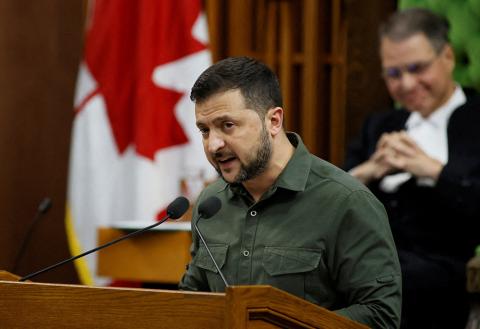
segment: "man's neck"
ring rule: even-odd
[[[258,176],[248,181],[242,183],[245,188],[253,198],[255,202],[258,202],[265,192],[274,184],[278,177],[282,172],[293,155],[295,149],[288,139],[285,133],[278,135],[278,141],[276,138],[273,143],[273,148],[272,157],[266,170]]]

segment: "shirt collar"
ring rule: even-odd
[[[466,97],[461,87],[457,85],[454,92],[447,102],[434,111],[428,118],[424,118],[417,112],[413,112],[409,117],[405,125],[408,130],[412,129],[420,125],[425,123],[429,123],[438,128],[442,127],[446,127],[448,121],[451,115],[455,110],[466,102]]]
[[[289,131],[287,134],[288,139],[295,148],[295,150],[291,158],[282,172],[279,176],[274,186],[294,191],[304,191],[309,175],[311,164],[311,160],[310,153],[304,144],[301,138],[298,134]]]

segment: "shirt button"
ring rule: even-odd
[[[249,252],[248,250],[244,250],[243,252],[243,256],[248,257],[250,253]]]
[[[250,212],[250,215],[253,217],[257,215],[257,211],[254,210]]]

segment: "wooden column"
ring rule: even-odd
[[[373,0],[368,2],[357,0],[206,0],[208,11],[223,18],[215,21],[222,26],[211,27],[213,40],[218,40],[221,45],[216,49],[222,52],[217,58],[232,56],[251,56],[263,61],[273,69],[279,77],[284,101],[286,129],[298,132],[311,152],[338,165],[342,164],[346,145],[358,130],[366,114],[388,103],[388,96],[379,75],[378,51],[376,41],[378,24],[393,10],[395,0]]]

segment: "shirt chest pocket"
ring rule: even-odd
[[[323,267],[323,263],[322,259],[323,251],[318,249],[294,248],[290,247],[265,247],[263,257],[263,263],[265,279],[266,283],[279,288],[305,299],[305,294],[316,287],[320,278],[319,271],[319,267]]]
[[[192,264],[204,270],[211,291],[224,291],[225,286],[211,258],[208,253],[207,249],[201,244],[200,245],[195,256],[192,260]],[[212,254],[212,255],[221,270],[225,264],[228,252],[228,244],[209,244],[209,248]]]

